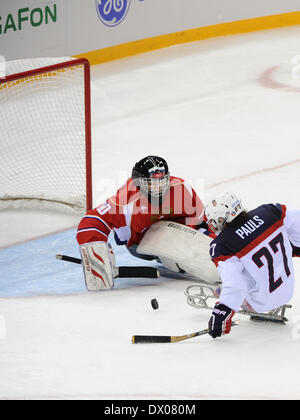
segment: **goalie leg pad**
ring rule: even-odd
[[[98,291],[107,289],[111,289],[114,285],[115,270],[114,253],[106,242],[94,242],[92,243],[84,244],[80,246],[81,255],[86,287],[90,291]]]
[[[165,267],[177,272],[184,272],[208,283],[213,284],[220,282],[219,274],[213,262],[211,261],[209,253],[209,247],[212,239],[199,231],[184,225],[171,221],[158,221],[151,226],[145,233],[137,248],[138,253],[149,255],[156,255]]]

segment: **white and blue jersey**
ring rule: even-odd
[[[245,301],[257,312],[269,311],[289,302],[294,292],[294,273],[292,256],[300,256],[300,210],[288,210],[285,205],[277,204],[265,204],[247,213],[246,217],[238,224],[228,224],[220,234],[210,244],[210,255],[218,270],[222,283],[222,290],[219,301],[237,312]]]

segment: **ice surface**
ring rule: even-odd
[[[286,326],[253,322],[240,315],[241,326],[234,327],[231,334],[216,341],[206,336],[172,344],[131,345],[132,334],[156,334],[179,335],[206,328],[209,313],[187,306],[183,290],[193,282],[178,275],[168,276],[164,270],[160,279],[116,280],[115,290],[101,293],[89,293],[85,290],[80,266],[54,259],[56,253],[78,256],[74,227],[78,221],[68,215],[24,211],[18,210],[1,212],[0,247],[11,246],[0,251],[1,276],[0,281],[0,390],[0,398],[64,398],[131,399],[300,398],[299,372],[300,336],[300,292],[297,284],[291,310],[286,314],[290,321]],[[300,27],[290,27],[181,45],[93,67],[92,78],[94,203],[99,204],[126,180],[135,161],[148,154],[159,154],[168,160],[172,174],[188,179],[205,201],[212,193],[225,187],[238,192],[249,209],[266,202],[282,202],[300,209],[299,94],[300,81],[292,77],[292,57],[299,54]],[[114,245],[118,265],[145,264],[128,255],[126,249]],[[151,307],[151,298],[157,298],[160,306],[155,312]],[[296,275],[300,280],[300,262],[295,260]],[[50,232],[57,232],[49,236],[42,236]]]

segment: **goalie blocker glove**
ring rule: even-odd
[[[86,286],[89,291],[98,291],[107,289],[111,289],[114,285],[114,280],[116,273],[115,261],[114,254],[109,244],[105,242],[93,242],[91,243],[80,245],[81,256]]]
[[[231,330],[232,321],[235,311],[231,309],[225,305],[217,302],[212,312],[212,315],[209,321],[208,327],[209,329],[209,335],[213,338],[219,337],[224,334],[229,334]]]

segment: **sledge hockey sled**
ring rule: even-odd
[[[198,309],[207,309],[212,310],[214,306],[210,306],[210,300],[218,298],[216,294],[216,288],[206,285],[195,284],[190,286],[185,290],[185,294],[187,298],[187,302],[189,305]],[[288,320],[285,316],[286,309],[292,308],[292,305],[286,304],[267,312],[262,313],[258,313],[250,310],[242,306],[237,313],[250,316],[250,320],[261,321],[280,323],[285,324]]]

